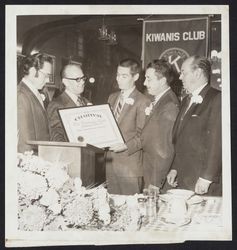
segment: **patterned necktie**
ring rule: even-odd
[[[85,102],[83,100],[81,96],[78,96],[77,101],[77,105],[80,106],[85,106]]]
[[[122,110],[124,97],[123,96],[123,92],[121,92],[117,106],[114,113],[115,115],[116,120],[118,120],[118,119],[120,115]]]

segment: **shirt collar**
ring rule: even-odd
[[[134,85],[132,88],[124,90],[121,90],[121,92],[123,96],[123,98],[128,98],[130,94],[134,91],[135,87]]]
[[[198,96],[202,90],[208,83],[205,83],[205,84],[196,89],[191,93],[193,97],[194,96]]]
[[[170,87],[168,87],[168,88],[158,95],[155,96],[155,98],[154,103],[156,104],[163,95],[169,90],[170,90]]]
[[[24,77],[22,80],[25,84],[34,94],[34,95],[38,97],[39,93],[38,89],[33,85],[31,81]]]

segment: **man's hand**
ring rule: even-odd
[[[211,183],[212,182],[201,178],[199,178],[196,183],[195,188],[195,193],[198,194],[202,194],[200,195],[207,193],[210,185]]]
[[[112,146],[111,146],[109,150],[114,151],[116,153],[122,152],[126,150],[127,150],[127,145],[123,143],[118,143],[120,144],[116,144]]]
[[[151,184],[149,184],[148,189],[149,190],[155,194],[155,193],[158,194],[160,193],[160,188]]]
[[[177,171],[173,169],[171,170],[170,171],[167,176],[167,180],[168,184],[172,186],[173,187],[177,187],[178,184],[177,181],[175,181],[177,175]]]

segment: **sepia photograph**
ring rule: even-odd
[[[229,5],[221,5],[79,5],[6,5],[6,42],[5,123],[6,129],[5,202],[6,214],[5,247],[41,246],[139,244],[179,243],[188,240],[211,240],[228,241],[232,239],[230,129],[229,17]]]

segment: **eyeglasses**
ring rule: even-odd
[[[85,76],[81,76],[83,77],[74,78],[64,77],[65,79],[74,80],[79,83],[79,82],[84,81],[84,83],[87,79],[87,77]]]
[[[43,72],[45,71],[40,70],[37,71],[40,72],[46,77],[50,77],[49,78],[53,75],[51,74]]]

